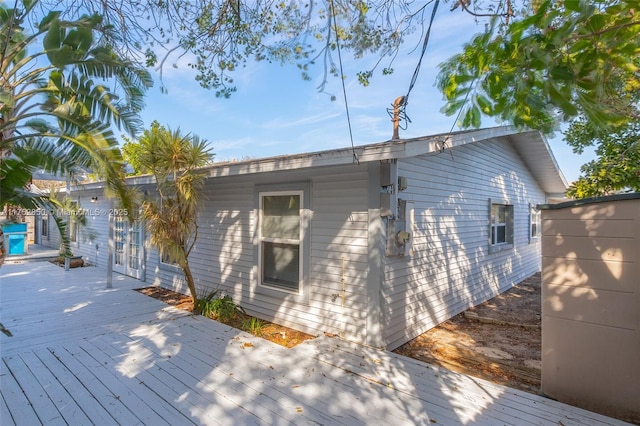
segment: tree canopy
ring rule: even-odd
[[[461,127],[479,127],[483,115],[524,127],[536,129],[548,134],[558,130],[561,123],[569,123],[564,139],[576,152],[582,153],[587,146],[595,146],[597,159],[581,167],[582,176],[571,186],[568,195],[578,198],[606,194],[625,189],[639,190],[640,133],[638,126],[640,119],[640,11],[636,0],[596,0],[592,1],[536,1],[531,12],[507,25],[502,25],[494,20],[489,30],[475,37],[461,51],[442,64],[437,83],[448,101],[443,110],[448,115],[459,114]]]
[[[154,177],[157,192],[142,201],[141,215],[150,234],[151,243],[157,247],[163,258],[178,265],[183,272],[194,303],[194,309],[198,309],[198,296],[188,258],[198,238],[198,223],[197,218],[205,176],[201,168],[209,163],[213,157],[207,142],[194,135],[184,133],[179,129],[173,131],[162,126],[157,122],[153,122],[150,129],[146,130],[137,142],[129,141],[125,146],[124,155],[133,164],[137,174],[150,173]]]
[[[33,1],[16,2],[16,7],[8,8],[5,2],[0,6],[0,208],[9,205],[31,209],[40,207],[49,208],[53,200],[46,194],[35,194],[26,187],[33,173],[41,170],[73,180],[78,173],[91,170],[103,177],[110,189],[116,192],[125,203],[129,200],[127,188],[123,180],[123,166],[118,139],[113,132],[112,125],[133,135],[141,124],[137,114],[141,111],[144,92],[153,83],[149,73],[128,59],[120,57],[109,45],[102,44],[96,33],[102,21],[98,15],[84,15],[72,20],[62,20],[60,12],[49,11],[41,17],[34,8],[38,3]],[[64,221],[55,218],[64,240]]]
[[[558,125],[581,115],[601,127],[616,127],[639,118],[629,93],[640,88],[640,76],[637,58],[640,54],[640,16],[636,1],[615,0],[539,2],[535,11],[507,25],[500,25],[494,20],[489,30],[475,37],[463,47],[462,53],[453,56],[441,65],[438,86],[449,101],[443,111],[450,115],[462,112],[461,126],[479,127],[482,115],[492,116],[521,127],[528,127],[550,133],[558,129]]]
[[[333,56],[341,50],[350,52],[356,60],[366,55],[379,58],[373,66],[358,73],[358,81],[367,86],[375,73],[390,74],[399,48],[411,34],[419,33],[423,48],[427,45],[431,24],[437,13],[468,13],[487,23],[485,30],[472,37],[462,50],[441,64],[436,84],[445,98],[444,114],[459,116],[458,123],[463,128],[481,126],[483,116],[550,134],[575,119],[586,119],[601,128],[618,129],[637,119],[637,101],[628,94],[640,85],[638,58],[640,54],[640,13],[635,0],[434,0],[423,2],[408,0],[304,0],[297,1],[255,0],[251,1],[209,0],[156,1],[40,0],[44,9],[54,4],[65,4],[65,15],[75,16],[88,11],[102,15],[101,35],[119,52],[142,64],[162,70],[184,57],[196,72],[199,83],[222,97],[229,97],[235,90],[233,72],[254,60],[293,64],[299,68],[303,78],[309,78],[313,64],[326,76],[344,77]],[[420,63],[424,50],[416,49],[416,64]],[[436,8],[442,3],[448,3],[450,10]]]
[[[581,152],[588,146],[595,146],[597,158],[587,163],[581,167],[582,174],[578,180],[573,183],[567,194],[575,198],[582,198],[613,194],[620,191],[640,191],[640,122],[633,121],[613,129],[603,130],[592,122],[582,119],[574,121],[565,135],[567,143],[577,152]]]

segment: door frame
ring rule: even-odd
[[[145,260],[144,239],[144,228],[139,220],[130,221],[126,216],[113,216],[113,225],[114,245],[112,271],[129,276],[140,280],[144,280]]]

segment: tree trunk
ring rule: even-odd
[[[185,279],[187,283],[193,302],[193,314],[199,314],[198,299],[195,286],[195,282],[192,274],[188,260],[187,259],[181,267],[184,273]]]

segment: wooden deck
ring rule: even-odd
[[[45,262],[2,266],[0,273],[1,322],[14,336],[0,335],[2,361],[0,365],[0,425],[136,425],[198,425],[361,424],[400,425],[420,424],[597,425],[620,425],[624,423],[544,398],[452,372],[388,352],[378,350],[323,336],[289,350],[208,319],[191,316],[131,290],[144,284],[115,274],[114,289],[105,290],[106,272],[92,267],[67,271]]]

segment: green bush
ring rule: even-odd
[[[265,323],[261,320],[257,318],[253,317],[249,317],[244,319],[242,323],[242,329],[256,336],[262,336],[262,328]]]
[[[216,319],[222,322],[230,321],[232,319],[238,314],[245,314],[244,309],[234,302],[230,296],[226,295],[222,297],[217,297],[217,291],[215,291],[203,298],[199,299],[198,304],[198,309],[201,315]]]

